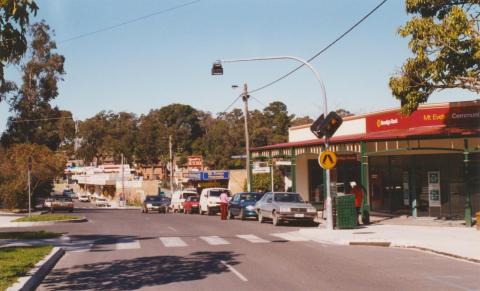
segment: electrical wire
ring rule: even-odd
[[[49,118],[31,119],[24,119],[14,120],[10,120],[7,122],[16,123],[30,122],[41,121],[56,120],[67,119],[71,119],[75,121],[73,118],[74,117],[59,117],[55,118]]]
[[[188,2],[165,9],[132,19],[113,25],[101,28],[97,30],[85,33],[65,39],[58,42],[59,44],[67,42],[86,37],[106,31],[115,29],[119,27],[134,23],[155,16],[183,8],[192,5],[201,1],[202,0],[197,0]]]
[[[347,30],[333,41],[313,56],[306,61],[310,62],[326,51],[335,44],[343,38],[353,30],[371,15],[389,0],[383,0],[379,4]],[[302,64],[297,67],[284,75],[260,87],[248,92],[251,93],[257,92],[271,86],[280,81],[286,78],[291,75],[304,66],[304,64]]]

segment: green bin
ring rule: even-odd
[[[356,211],[355,202],[355,195],[343,195],[341,196],[337,196],[335,200],[335,216],[336,228],[341,229],[354,229],[357,225],[357,219],[358,219]]]

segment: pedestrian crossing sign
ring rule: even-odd
[[[330,169],[334,168],[337,162],[337,157],[335,153],[331,151],[327,150],[320,153],[318,161],[319,161],[319,165],[324,169]]]

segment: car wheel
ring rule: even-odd
[[[210,216],[212,215],[212,212],[210,208],[208,206],[207,209],[207,215]]]
[[[261,211],[259,209],[258,214],[258,221],[261,223],[263,223],[265,220],[263,216]]]
[[[145,211],[145,213],[148,213],[148,207]]]
[[[229,208],[227,214],[228,219],[234,219],[235,218],[233,214],[231,212]]]
[[[243,207],[240,211],[240,215],[239,215],[241,220],[245,220],[246,216],[245,218],[245,213]]]
[[[273,225],[276,226],[280,225],[280,220],[275,212],[273,212],[272,217]]]

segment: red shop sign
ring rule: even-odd
[[[446,125],[448,127],[457,127],[476,128],[480,127],[480,104],[476,105],[457,107],[421,108],[413,113],[409,116],[402,116],[399,111],[375,114],[367,117],[366,120],[366,126],[367,132],[375,132],[396,129],[404,129],[428,126]]]

